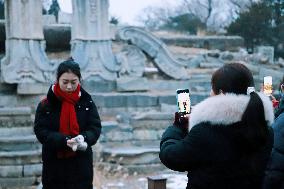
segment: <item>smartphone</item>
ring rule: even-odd
[[[184,114],[189,114],[191,110],[191,103],[190,98],[189,89],[177,89],[176,92],[177,104],[178,112]]]
[[[272,76],[265,76],[263,80],[263,91],[265,95],[270,96],[272,93]]]

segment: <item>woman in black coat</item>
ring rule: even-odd
[[[50,87],[46,98],[39,103],[36,112],[34,126],[34,131],[38,139],[42,144],[42,158],[43,162],[42,179],[43,189],[93,189],[93,155],[91,146],[95,144],[100,136],[101,128],[101,121],[95,105],[91,97],[80,85],[81,74],[79,65],[72,60],[67,60],[59,65],[57,72],[57,82]]]
[[[172,170],[188,172],[188,182],[187,189],[256,189],[261,187],[264,172],[272,147],[273,134],[269,126],[274,120],[272,104],[268,97],[260,93],[250,92],[247,96],[247,88],[254,86],[253,78],[251,72],[242,64],[233,63],[224,66],[215,72],[212,77],[212,96],[198,104],[194,107],[190,116],[189,131],[186,118],[181,117],[177,112],[174,124],[167,129],[162,137],[160,145],[160,158],[163,164]]]

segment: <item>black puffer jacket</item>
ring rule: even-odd
[[[266,174],[264,181],[264,189],[284,189],[284,113],[283,113],[279,115],[279,116],[275,121],[273,125],[274,133],[274,144],[271,155],[271,158],[268,164]]]
[[[249,100],[249,96],[243,95],[238,95],[228,94],[226,95],[220,95],[208,98],[199,104],[195,106],[190,117],[190,130],[188,134],[184,133],[181,129],[176,126],[170,126],[163,135],[160,147],[160,158],[164,165],[173,170],[180,171],[188,171],[188,189],[254,189],[261,188],[262,178],[263,180],[264,172],[272,147],[273,135],[271,128],[269,138],[264,146],[259,150],[254,152],[247,149],[243,142],[239,140],[242,134],[245,130],[245,125],[241,122],[241,118],[245,110]],[[270,125],[273,121],[273,111],[272,104],[266,96],[262,95],[261,97],[265,107],[265,117]]]
[[[81,96],[78,102],[75,106],[75,109],[80,130],[80,134],[84,136],[89,148],[84,151],[77,151],[75,157],[62,159],[57,158],[57,152],[69,148],[66,144],[66,136],[65,136],[59,132],[59,124],[61,108],[61,103],[50,88],[46,99],[39,103],[36,112],[34,127],[34,131],[38,139],[42,144],[42,158],[43,162],[42,181],[44,189],[92,189],[93,173],[93,155],[91,146],[95,144],[100,136],[101,128],[101,121],[95,105],[90,95],[85,90],[81,88]]]

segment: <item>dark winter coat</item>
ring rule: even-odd
[[[188,134],[180,128],[176,126],[170,126],[163,135],[160,146],[160,158],[163,164],[172,170],[188,172],[188,184],[187,189],[252,189],[261,188],[264,171],[272,148],[273,136],[272,130],[270,128],[269,138],[263,148],[255,152],[250,151],[244,146],[240,145],[239,136],[243,134],[245,125],[241,122],[241,118],[245,110],[249,100],[249,96],[245,95],[240,95],[228,94],[210,97],[194,107],[190,116],[190,130]],[[265,107],[265,117],[269,125],[272,124],[274,117],[272,104],[268,98],[263,95],[260,95]]]
[[[272,127],[273,127],[274,131],[274,144],[271,155],[271,158],[268,164],[266,174],[264,181],[264,189],[284,189],[284,113],[283,113],[279,115],[279,116],[275,121]]]
[[[61,103],[50,88],[46,97],[48,98],[39,103],[36,112],[34,126],[34,131],[38,139],[42,144],[42,156],[43,164],[42,177],[43,189],[92,189],[93,173],[93,155],[91,146],[95,144],[100,136],[101,128],[101,121],[95,105],[90,95],[85,90],[81,88],[81,96],[75,107],[75,109],[80,130],[80,134],[83,135],[88,145],[87,151],[77,151],[75,157],[62,159],[57,158],[57,152],[66,149],[70,149],[67,145],[67,140],[65,136],[59,132],[59,126],[61,107]]]

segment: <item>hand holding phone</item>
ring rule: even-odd
[[[178,112],[181,114],[189,114],[191,110],[191,103],[190,98],[189,89],[177,89],[176,92],[177,98],[177,102]]]
[[[265,95],[270,96],[272,95],[272,76],[265,76],[263,80],[263,91]]]

